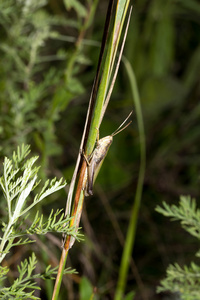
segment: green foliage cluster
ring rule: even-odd
[[[33,274],[34,271],[37,263],[37,261],[34,253],[32,253],[32,255],[33,256],[29,257],[29,260],[25,259],[18,268],[19,276],[8,289],[6,286],[1,289],[0,299],[41,299],[33,294],[35,290],[40,290],[40,289],[39,285],[38,287],[36,281],[38,279],[48,280],[46,279],[54,279],[57,272],[57,267],[53,268],[49,266],[48,266],[43,273]],[[4,268],[0,268],[1,275],[0,281],[2,282],[6,279],[5,275],[7,274],[8,270],[5,266]],[[67,268],[64,272],[65,274],[69,274],[76,273],[76,271],[69,268]],[[32,290],[29,292],[27,291]]]
[[[37,179],[38,167],[33,166],[38,157],[26,158],[30,152],[29,147],[22,145],[13,155],[12,160],[5,157],[3,175],[0,179],[0,185],[3,191],[7,206],[7,215],[3,216],[5,220],[1,225],[2,236],[0,238],[0,262],[2,262],[13,247],[34,242],[25,236],[30,235],[43,235],[49,232],[59,232],[63,234],[69,234],[77,238],[77,233],[73,227],[69,228],[70,218],[64,216],[63,210],[57,210],[54,214],[53,210],[46,221],[44,217],[38,210],[31,225],[26,222],[32,208],[48,196],[64,187],[66,183],[62,179],[57,182],[55,178],[50,182],[47,180],[39,193],[35,195],[34,199],[32,201],[28,201],[32,192],[38,185]],[[39,278],[43,279],[50,278],[56,274],[57,268],[52,269],[49,265],[43,274],[32,274],[36,266],[37,261],[34,252],[28,261],[27,258],[18,268],[19,276],[10,287],[2,287],[0,290],[0,299],[40,299],[32,294],[38,288],[34,279]],[[9,267],[0,267],[0,277],[3,284],[5,282],[6,276],[9,271]],[[27,289],[31,289],[31,292],[27,292]]]
[[[65,16],[53,15],[48,11],[52,8],[47,9],[48,1],[44,0],[37,2],[33,0],[29,1],[21,1],[10,0],[6,1],[0,1],[0,30],[1,38],[0,51],[1,55],[0,70],[0,102],[2,115],[0,120],[1,148],[2,155],[11,153],[11,146],[30,142],[35,144],[37,149],[42,153],[44,166],[46,166],[46,159],[61,152],[61,148],[56,140],[55,131],[55,122],[59,120],[59,115],[69,104],[72,99],[84,91],[82,84],[77,78],[80,67],[89,62],[82,53],[81,45],[74,47],[72,43],[67,43],[68,39],[67,35],[69,30],[75,30],[81,32],[85,24],[81,16],[87,17],[86,11],[80,4],[76,9],[78,15],[77,19]],[[62,32],[66,27],[68,31],[63,36]],[[66,0],[66,7],[69,7]],[[74,37],[73,40],[69,42],[75,42]]]
[[[31,299],[35,300],[40,298],[34,295],[33,293],[40,288],[37,284],[36,280],[41,279],[45,280],[54,278],[57,272],[57,267],[53,268],[52,269],[49,265],[42,274],[34,274],[34,271],[36,267],[37,261],[36,257],[34,253],[32,253],[32,256],[27,260],[26,258],[23,263],[22,261],[20,266],[17,266],[19,274],[18,278],[16,279],[10,287],[4,287],[0,289],[0,299]],[[1,285],[6,280],[6,276],[9,270],[7,267],[0,267],[0,279]],[[75,273],[75,271],[68,268],[68,269],[65,270],[65,274],[70,274]]]
[[[86,30],[91,22],[97,1],[86,1],[87,8],[77,1],[63,1],[62,13],[58,11],[54,15],[52,2],[44,0],[37,2],[33,0],[23,1],[8,0],[10,1],[0,1],[0,32],[1,36],[0,51],[1,55],[0,70],[0,98],[1,116],[0,120],[1,152],[1,157],[11,154],[14,146],[24,143],[31,142],[34,149],[42,154],[41,159],[42,168],[40,170],[44,178],[48,176],[45,172],[49,158],[61,153],[61,147],[57,141],[55,132],[56,128],[55,123],[59,121],[61,113],[75,97],[83,93],[84,89],[77,77],[81,68],[91,62],[84,56],[82,48],[82,41]],[[1,262],[13,247],[33,242],[25,236],[29,235],[44,235],[48,233],[55,233],[69,234],[78,239],[79,233],[69,226],[70,218],[64,216],[63,209],[51,210],[49,216],[33,209],[39,203],[48,196],[64,187],[66,182],[53,180],[47,180],[41,190],[37,193],[39,186],[37,179],[38,168],[33,166],[38,157],[33,157],[24,162],[24,160],[29,153],[29,148],[22,146],[13,156],[11,160],[6,157],[4,161],[4,172],[1,178],[1,185],[8,209],[8,216],[2,209],[2,234],[0,247],[1,251]],[[34,290],[38,288],[32,280],[50,276],[56,273],[56,269],[47,268],[44,275],[32,275],[36,264],[34,253],[30,261],[25,260],[18,269],[19,273],[19,278],[15,280],[10,288],[1,288],[1,298],[18,299],[39,299],[33,295]],[[1,274],[6,274],[10,270],[3,267]],[[76,16],[68,14],[71,9],[75,10]],[[69,32],[77,32],[77,37],[72,36]],[[5,200],[1,199],[1,207],[5,206]],[[5,282],[5,277],[2,277],[2,287]],[[26,289],[32,289],[29,294]]]
[[[186,266],[181,267],[178,263],[171,265],[167,268],[167,277],[161,281],[161,286],[157,288],[158,292],[169,291],[178,293],[180,295],[180,299],[187,300],[195,300],[200,299],[200,266],[194,262],[191,262],[190,266]],[[193,236],[199,241],[200,239],[200,210],[196,206],[196,200],[188,196],[181,196],[179,206],[175,205],[169,205],[165,202],[163,202],[163,207],[157,206],[156,210],[160,213],[167,217],[170,217],[172,221],[179,221],[183,229]],[[195,256],[200,257],[199,250]]]

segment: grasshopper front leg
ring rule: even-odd
[[[95,170],[94,166],[94,162],[92,158],[94,151],[92,154],[89,158],[89,160],[86,156],[84,152],[82,152],[82,154],[87,164],[87,169],[86,167],[85,175],[83,181],[83,185],[82,190],[84,190],[85,196],[93,195],[93,181]]]
[[[90,193],[92,192],[88,193],[88,180],[89,176],[88,175],[89,171],[88,171],[90,166],[90,162],[92,158],[92,154],[89,158],[85,155],[84,150],[81,150],[81,153],[87,164],[87,166],[85,172],[84,178],[83,180],[82,189],[84,192],[85,196],[93,195]]]
[[[83,149],[81,152],[87,164],[87,166],[85,174],[83,181],[83,188],[82,188],[85,192],[85,196],[93,195],[93,186],[94,182],[95,166],[93,158],[93,156],[95,153],[96,147],[95,149],[89,157],[89,159],[85,154]],[[99,141],[99,130],[100,129],[96,128],[97,132],[97,144],[95,145],[98,145]]]

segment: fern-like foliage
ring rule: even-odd
[[[200,266],[193,262],[191,262],[190,266],[185,266],[181,267],[176,262],[174,265],[170,265],[167,270],[167,274],[166,278],[161,281],[161,286],[158,287],[157,291],[159,292],[166,291],[170,290],[171,292],[178,293],[181,299],[186,300],[196,300],[200,299]],[[181,196],[180,199],[179,205],[169,205],[165,202],[163,202],[163,207],[157,206],[155,211],[157,211],[165,216],[170,217],[172,221],[180,221],[182,228],[200,241],[200,209],[197,208],[196,204],[196,200],[191,198],[190,196]],[[200,251],[196,252],[196,256],[200,257]]]
[[[2,235],[0,238],[0,263],[10,251],[12,247],[33,242],[26,236],[36,234],[43,235],[49,232],[60,233],[73,236],[73,238],[80,239],[81,237],[75,228],[70,228],[69,225],[71,218],[65,216],[62,210],[52,211],[46,220],[42,214],[37,212],[31,224],[27,223],[26,220],[31,209],[37,204],[48,196],[64,187],[66,184],[62,178],[58,181],[55,179],[46,181],[39,193],[34,196],[32,194],[35,188],[39,189],[39,184],[38,175],[39,167],[35,166],[38,157],[27,157],[30,152],[30,147],[23,145],[17,148],[17,151],[13,153],[12,159],[5,157],[3,168],[3,174],[0,180],[0,186],[2,189],[7,207],[7,221],[2,222],[1,227]],[[25,260],[18,268],[19,275],[10,287],[3,287],[0,291],[0,299],[40,299],[33,295],[35,290],[39,288],[36,283],[35,279],[40,278],[44,279],[51,278],[56,273],[57,268],[52,269],[49,265],[43,274],[33,274],[37,262],[34,252],[29,260]],[[0,267],[0,281],[4,282],[9,271],[8,267]]]
[[[20,224],[23,223],[23,226],[25,222],[20,222],[17,226],[18,230],[16,231],[13,230],[12,234],[10,235],[9,239],[12,239],[18,237],[22,237],[26,235],[34,235],[32,234],[44,235],[49,232],[54,233],[60,233],[73,236],[74,237],[78,240],[82,240],[82,236],[79,232],[75,234],[75,230],[73,226],[71,228],[69,225],[69,221],[73,218],[67,217],[65,217],[65,215],[62,209],[55,212],[52,210],[46,222],[44,219],[44,217],[42,213],[40,216],[39,212],[37,212],[34,219],[32,223],[29,227],[24,228],[25,227],[24,225],[22,230],[21,228],[20,230]]]
[[[170,206],[167,203],[163,202],[163,208],[158,206],[156,209],[157,211],[165,216],[170,217],[174,222],[175,220],[180,221],[180,222],[183,228],[192,235],[200,240],[200,210],[196,206],[196,200],[191,198],[190,196],[181,196],[180,199],[179,206],[174,205]]]
[[[39,181],[37,181],[37,175],[39,168],[34,166],[34,164],[38,157],[32,157],[25,160],[25,159],[30,152],[30,147],[22,145],[21,147],[18,147],[17,152],[14,152],[12,159],[5,158],[4,165],[3,175],[0,179],[0,185],[3,191],[7,206],[8,215],[7,222],[2,222],[2,229],[3,235],[0,239],[0,260],[1,262],[12,246],[25,244],[31,241],[22,238],[28,234],[45,234],[48,232],[54,232],[68,234],[72,235],[73,237],[77,237],[75,229],[68,226],[70,218],[65,216],[61,209],[55,212],[51,212],[47,220],[44,220],[44,217],[37,212],[33,221],[29,227],[26,226],[24,221],[27,217],[30,210],[37,204],[48,196],[64,187],[66,183],[64,182],[62,178],[57,182],[55,178],[51,181],[47,180],[39,193],[35,195],[32,201],[28,201],[31,195],[31,192],[39,185]],[[21,238],[15,242],[15,237]],[[23,223],[23,228],[20,227]]]
[[[50,183],[48,179],[41,190],[41,192],[34,197],[33,201],[27,204],[27,200],[29,199],[31,193],[39,183],[39,180],[37,183],[37,173],[40,167],[35,167],[34,164],[38,157],[31,157],[25,161],[25,159],[30,152],[30,147],[22,145],[22,148],[18,147],[17,152],[14,151],[12,159],[5,158],[4,163],[3,175],[0,179],[0,185],[3,191],[5,199],[6,199],[8,214],[7,222],[3,222],[3,236],[1,237],[0,252],[0,262],[3,259],[11,247],[13,246],[15,237],[19,235],[17,233],[19,229],[18,223],[19,219],[28,212],[32,208],[42,200],[51,194],[55,192],[64,187],[66,183],[61,179],[57,182],[55,178]],[[55,224],[55,219],[58,215],[58,212],[56,215],[50,214],[49,225]],[[60,219],[61,222],[58,221],[57,226],[58,228],[58,224],[64,228],[63,224],[69,222],[69,220],[64,220],[64,215]],[[47,231],[48,225],[43,225],[41,221],[40,226],[46,227],[46,233]],[[21,240],[17,242],[18,245],[25,242]],[[41,220],[44,218],[39,218]]]
[[[78,95],[83,93],[84,88],[80,81],[78,76],[83,64],[88,64],[89,60],[85,58],[82,47],[76,48],[75,44],[77,40],[77,36],[68,36],[68,33],[74,31],[70,29],[75,27],[78,34],[81,30],[86,30],[88,25],[84,25],[84,19],[87,19],[86,13],[91,10],[84,8],[84,4],[78,3],[81,1],[64,1],[66,11],[62,3],[61,6],[64,14],[49,13],[48,5],[50,1],[44,0],[37,1],[33,0],[5,0],[7,1],[0,1],[0,52],[1,56],[0,65],[0,92],[1,112],[0,126],[1,146],[0,144],[1,155],[7,155],[14,145],[25,143],[26,144],[33,140],[43,156],[43,163],[45,164],[49,156],[61,154],[61,147],[57,141],[55,133],[55,122],[60,118],[60,112],[66,108],[69,103]],[[70,13],[66,12],[72,7],[78,15],[72,19]],[[93,5],[91,1],[90,6]]]
[[[33,294],[36,289],[40,289],[41,288],[37,286],[36,279],[53,279],[55,276],[57,272],[57,266],[56,268],[52,268],[49,266],[45,269],[44,273],[40,274],[34,274],[34,272],[37,262],[36,257],[34,253],[32,253],[32,255],[33,256],[29,257],[29,260],[25,259],[18,268],[19,276],[13,283],[10,287],[4,287],[0,289],[0,299],[32,299],[37,300],[35,299],[40,299]],[[4,271],[4,277],[0,278],[0,280],[5,278],[6,273],[7,275],[8,269],[5,268],[0,270],[2,274]],[[67,274],[75,273],[75,270],[72,270],[68,268],[68,269],[65,270],[66,275]]]
[[[170,290],[172,292],[177,293],[180,295],[180,299],[187,300],[196,300],[200,299],[200,267],[198,266],[197,266],[193,261],[189,267],[188,266],[180,267],[176,262],[174,265],[170,265],[167,269],[167,277],[163,280],[161,282],[161,286],[156,290],[159,292]]]

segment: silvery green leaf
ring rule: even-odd
[[[17,201],[17,202],[14,213],[12,219],[13,217],[13,221],[19,216],[20,216],[21,211],[23,206],[26,199],[29,195],[34,185],[37,178],[36,174],[33,179],[30,181],[26,187],[22,192]]]

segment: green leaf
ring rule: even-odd
[[[69,9],[74,8],[75,12],[76,10],[77,15],[81,17],[85,17],[87,14],[87,12],[85,8],[79,1],[75,0],[64,0],[64,4],[67,10],[71,10]]]
[[[86,277],[82,277],[81,281],[80,282],[79,288],[80,294],[80,298],[78,299],[83,300],[87,300],[92,299],[91,296],[92,298],[93,292],[93,288],[90,282]]]
[[[133,300],[135,296],[135,292],[133,291],[129,292],[125,297],[124,300]]]

